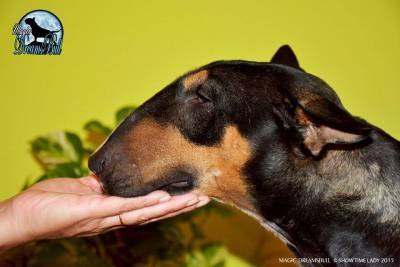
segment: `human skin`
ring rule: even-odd
[[[209,198],[205,196],[199,196],[193,193],[176,196],[171,196],[167,193],[162,191],[156,191],[144,196],[132,198],[123,198],[103,194],[101,185],[95,177],[89,176],[77,179],[67,178],[59,178],[47,180],[36,184],[12,198],[0,203],[0,252],[23,244],[31,241],[38,240],[97,235],[115,229],[132,225],[140,225],[180,214],[202,206],[209,202]]]

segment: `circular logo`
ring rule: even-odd
[[[14,45],[15,50],[13,54],[43,54],[41,55],[50,54],[57,55],[61,53],[61,49],[64,32],[62,24],[58,17],[49,11],[43,10],[34,10],[23,16],[18,23],[16,23],[13,29],[13,33],[16,37]]]

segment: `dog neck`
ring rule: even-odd
[[[262,187],[257,186],[256,198],[261,216],[256,216],[265,227],[277,232],[299,257],[330,259],[333,265],[333,258],[364,258],[394,256],[400,256],[400,143],[377,128],[372,131],[370,142],[352,150],[329,150],[322,159],[313,161],[297,160],[292,161],[293,167],[275,165],[277,169],[264,175]],[[273,175],[281,173],[280,177]]]

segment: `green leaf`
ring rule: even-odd
[[[96,133],[101,134],[105,136],[107,136],[111,133],[111,129],[103,124],[97,120],[91,120],[84,125],[84,130],[85,130],[90,133]]]
[[[30,179],[28,178],[26,178],[24,183],[20,191],[23,191],[27,189],[30,185]]]
[[[62,267],[70,265],[72,258],[70,254],[62,245],[60,242],[54,241],[46,241],[44,242],[39,242],[36,249],[34,250],[34,254],[29,259],[28,266],[33,267],[41,267],[60,266]]]
[[[221,267],[225,266],[225,263],[229,255],[227,250],[222,243],[216,242],[213,242],[205,244],[200,248],[192,251],[188,251],[185,256],[185,262],[187,267]]]
[[[78,178],[89,174],[89,172],[87,168],[83,167],[79,164],[75,163],[64,163],[57,165],[53,166],[53,168],[46,170],[44,174],[37,180],[37,182],[51,178],[66,177],[74,178]]]
[[[33,250],[31,254],[27,259],[27,264],[23,266],[36,267],[51,267],[55,266],[60,267],[82,267],[86,266],[107,267],[112,267],[112,261],[101,257],[94,251],[89,243],[88,244],[84,238],[71,238],[69,239],[57,240],[37,242],[38,246]]]
[[[90,147],[86,147],[87,152],[88,154],[92,153],[95,149],[105,141],[107,137],[111,132],[112,130],[97,120],[91,120],[84,125],[84,131],[85,129],[87,135],[85,139],[85,140],[89,146]]]
[[[115,116],[117,125],[121,122],[132,112],[137,108],[133,106],[127,106],[122,108],[117,111]]]
[[[207,264],[206,260],[203,253],[201,251],[197,250],[193,251],[189,251],[186,255],[185,260],[185,266],[188,267],[209,267]]]
[[[65,132],[60,131],[58,132],[54,132],[41,137],[37,138],[31,142],[31,151],[34,157],[45,170],[50,169],[59,164],[70,163],[81,163],[84,150],[80,138],[75,133]]]
[[[202,251],[206,260],[209,265],[215,267],[220,266],[224,266],[225,261],[227,258],[229,254],[227,250],[223,244],[218,242],[211,242],[213,243],[209,243],[202,246]]]

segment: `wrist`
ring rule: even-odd
[[[0,253],[17,246],[27,242],[27,240],[23,240],[15,230],[15,222],[13,218],[12,209],[12,203],[13,199],[9,199],[0,203]]]

